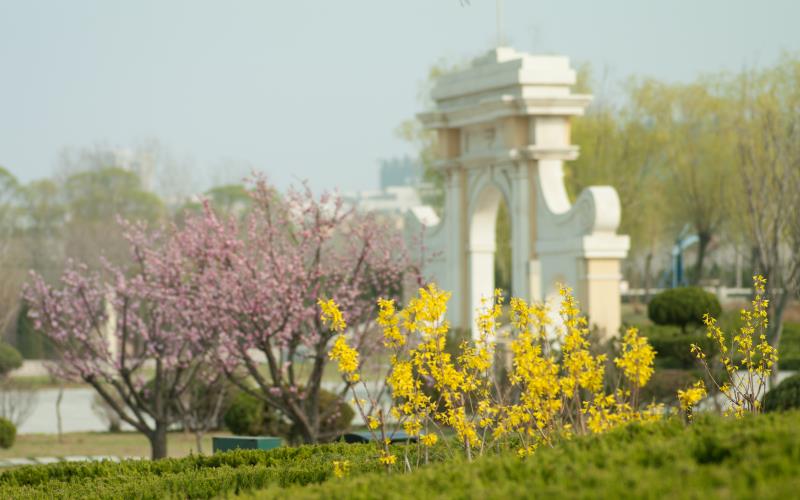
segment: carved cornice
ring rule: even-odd
[[[485,99],[473,103],[420,113],[416,115],[426,128],[431,129],[456,128],[513,116],[529,116],[533,115],[560,116],[571,116],[582,115],[593,98],[589,95],[575,95],[532,97],[516,97],[505,95],[498,98]]]

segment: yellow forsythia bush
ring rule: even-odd
[[[778,350],[767,341],[769,301],[766,294],[766,278],[757,274],[753,277],[754,285],[754,298],[751,303],[751,309],[740,310],[741,327],[728,338],[718,325],[716,319],[707,314],[703,318],[708,337],[714,342],[720,354],[716,359],[709,359],[709,355],[698,345],[693,344],[690,349],[704,368],[706,375],[727,405],[724,414],[740,417],[746,414],[757,414],[761,412],[762,398],[769,386],[769,381],[778,360]],[[687,418],[691,418],[692,407],[706,395],[705,387],[702,381],[698,381],[693,388],[678,392],[681,409],[686,412]],[[722,376],[719,375],[718,364],[722,367]]]
[[[506,380],[498,380],[493,364],[504,300],[498,290],[492,298],[485,299],[478,318],[476,339],[461,343],[458,356],[451,355],[446,348],[449,326],[445,315],[450,294],[432,284],[425,288],[401,310],[392,301],[380,299],[378,324],[383,328],[383,344],[390,354],[391,368],[385,381],[391,389],[392,403],[390,408],[358,398],[355,389],[357,383],[369,394],[368,386],[360,376],[358,352],[347,344],[344,319],[333,301],[319,301],[323,319],[332,330],[340,332],[329,355],[353,390],[355,404],[380,448],[378,460],[387,467],[397,462],[388,445],[389,425],[402,427],[408,435],[415,437],[427,462],[427,448],[436,444],[444,432],[455,434],[468,460],[490,448],[513,448],[524,458],[542,445],[552,446],[557,439],[579,434],[603,432],[627,422],[656,420],[664,413],[661,405],[640,406],[639,393],[653,373],[654,350],[635,328],[629,329],[623,337],[619,356],[613,361],[621,373],[620,382],[613,389],[606,385],[606,356],[592,354],[587,321],[581,314],[570,289],[561,286],[560,323],[553,325],[546,305],[512,298],[509,303],[511,332],[507,340],[512,357]]]

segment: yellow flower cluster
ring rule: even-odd
[[[342,461],[333,461],[333,473],[335,477],[340,479],[348,476],[350,471],[350,465],[351,467],[350,461],[346,460]]]
[[[698,380],[690,388],[683,390],[678,390],[677,395],[681,410],[687,413],[688,417],[691,418],[691,412],[694,406],[704,398],[705,398],[707,393],[704,382],[702,380]]]
[[[321,299],[318,299],[318,304],[321,310],[321,315],[320,317],[323,322],[328,325],[331,330],[338,332],[343,332],[346,326],[343,316],[336,303],[331,299],[325,301]]]
[[[360,381],[360,376],[357,372],[359,365],[359,354],[357,350],[349,346],[346,341],[344,335],[339,335],[336,340],[329,354],[330,359],[338,362],[338,371],[343,374],[348,381],[354,383]]]
[[[438,435],[436,434],[430,433],[432,434],[425,434],[420,436],[420,440],[424,446],[431,447],[429,446],[434,446],[438,441]]]
[[[380,456],[379,458],[379,462],[384,465],[388,466],[392,465],[396,463],[396,455],[388,453],[389,452],[383,451],[382,451]]]
[[[653,363],[656,353],[648,343],[646,338],[639,336],[637,328],[632,327],[627,330],[624,335],[621,351],[621,356],[615,359],[616,366],[622,369],[624,376],[633,384],[638,387],[646,385],[653,373]]]
[[[368,428],[372,430],[374,430],[378,429],[380,425],[380,421],[379,419],[375,417],[370,415],[368,418]]]
[[[383,327],[384,337],[384,345],[388,348],[397,348],[405,345],[405,337],[400,333],[399,326],[399,321],[396,314],[394,303],[392,300],[380,298],[378,302],[379,309],[378,324]]]

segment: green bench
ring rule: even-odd
[[[264,436],[226,436],[222,437],[213,437],[212,440],[213,453],[236,449],[245,449],[268,450],[280,447],[283,444],[281,438]]]

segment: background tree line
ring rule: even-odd
[[[64,153],[53,177],[22,184],[5,168],[0,167],[0,266],[3,278],[0,282],[0,332],[28,358],[49,357],[54,353],[42,336],[36,333],[26,315],[27,307],[20,299],[20,292],[30,270],[35,271],[51,281],[60,276],[69,260],[81,261],[94,269],[100,268],[102,259],[117,264],[128,258],[130,249],[118,219],[140,221],[153,225],[181,221],[187,213],[196,213],[202,208],[198,198],[193,198],[186,192],[152,189],[147,181],[151,173],[128,165],[122,167],[113,150],[98,146]],[[235,211],[244,212],[251,200],[242,184],[224,184],[210,189],[203,194],[220,210],[227,213]],[[163,149],[151,145],[133,152],[134,159],[146,158]]]

